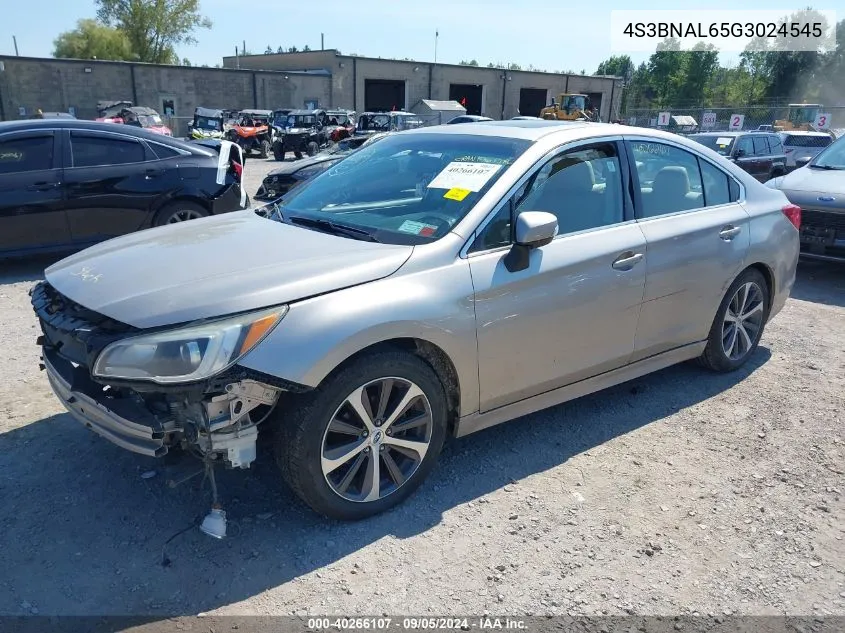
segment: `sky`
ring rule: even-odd
[[[433,61],[437,38],[437,61],[447,64],[475,58],[479,63],[513,63],[545,69],[595,72],[600,62],[618,51],[611,51],[611,10],[634,8],[630,2],[558,2],[552,7],[512,0],[378,0],[374,2],[326,0],[315,4],[304,0],[241,3],[256,19],[233,19],[238,3],[231,0],[200,0],[201,13],[213,21],[213,29],[197,32],[197,45],[180,47],[178,53],[196,65],[220,65],[223,55],[231,55],[245,39],[248,51],[260,54],[269,45],[320,48],[321,32],[325,34],[325,47],[369,57],[409,58],[422,62]],[[49,57],[57,34],[73,28],[78,19],[95,16],[95,0],[39,0],[36,19],[27,3],[4,0],[3,19],[0,23],[0,54],[16,54],[12,36],[16,36],[20,56]],[[648,9],[706,9],[715,11],[739,8],[735,0],[719,0],[681,5],[675,2],[650,1]],[[742,8],[797,10],[809,4],[806,0],[794,2],[746,0]],[[837,10],[839,19],[845,18],[845,0],[829,0],[815,8]],[[722,54],[722,64],[734,65],[737,60],[736,54]],[[630,53],[635,64],[648,59],[648,52]]]

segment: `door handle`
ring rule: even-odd
[[[164,173],[164,170],[154,169],[149,169],[145,171],[145,179],[150,179],[154,177],[158,177]]]
[[[45,191],[59,187],[61,183],[55,182],[39,182],[27,187],[27,190],[32,191]]]
[[[725,227],[719,232],[719,236],[722,240],[726,241],[730,241],[736,237],[741,231],[741,227],[735,227],[730,225]]]
[[[626,252],[619,256],[612,264],[613,269],[626,271],[631,269],[644,258],[643,254],[639,253]]]

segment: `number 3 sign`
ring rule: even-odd
[[[744,120],[744,115],[740,114],[732,114],[730,118],[729,127],[730,130],[740,130],[743,128]]]
[[[830,126],[830,113],[818,113],[815,119],[814,127],[818,129],[828,129]]]

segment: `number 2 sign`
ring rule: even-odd
[[[730,130],[740,130],[743,128],[744,120],[744,114],[732,114],[730,118],[729,127]]]
[[[822,130],[829,129],[830,125],[830,119],[831,115],[828,113],[819,113],[816,117],[814,123],[814,127]]]

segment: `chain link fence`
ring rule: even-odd
[[[788,106],[735,106],[731,107],[697,107],[677,108],[669,107],[642,109],[627,109],[622,118],[623,123],[640,127],[662,128],[682,133],[704,131],[751,130],[772,130],[778,121],[789,120],[790,110]],[[813,113],[808,109],[804,111],[810,125],[820,130],[831,129],[837,137],[845,135],[845,106],[823,106]]]

